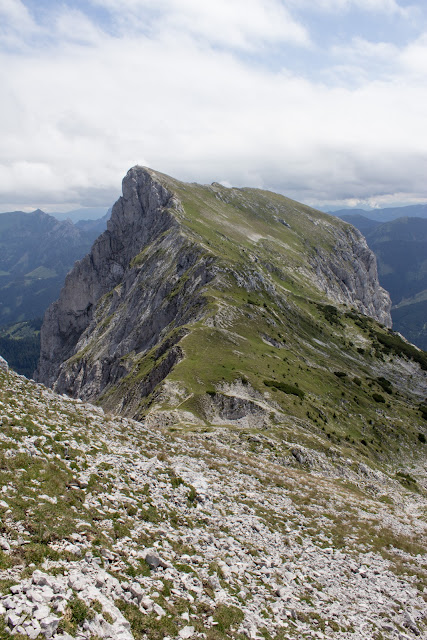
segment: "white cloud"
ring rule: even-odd
[[[399,53],[399,49],[397,46],[387,42],[370,42],[360,37],[356,37],[351,40],[351,42],[344,45],[336,46],[332,47],[332,54],[342,59],[343,57],[359,61],[363,59],[386,61],[392,63],[394,62]]]
[[[397,0],[318,0],[314,3],[310,0],[289,0],[290,4],[298,8],[302,8],[306,7],[312,10],[329,11],[347,11],[354,8],[370,12],[390,14],[398,14],[402,16],[410,16],[413,7],[402,7]]]
[[[0,41],[3,47],[9,47],[11,48],[21,46],[27,38],[38,31],[38,27],[31,16],[28,10],[21,0],[1,0],[0,5]]]
[[[399,83],[415,82],[418,77],[419,82],[427,80],[427,34],[423,34],[421,37],[401,48],[391,43],[385,42],[370,42],[358,37],[352,39],[348,44],[332,47],[331,54],[339,61],[336,67],[332,67],[329,71],[331,76],[341,77],[344,72],[354,81],[359,82],[370,77],[381,77],[398,79]]]
[[[219,0],[204,2],[197,0],[122,0],[92,0],[92,3],[107,7],[114,12],[116,21],[127,27],[147,28],[158,33],[187,34],[204,40],[210,44],[217,44],[231,48],[252,50],[266,42],[288,42],[305,46],[309,44],[309,35],[305,28],[293,18],[282,2],[278,0]]]
[[[87,44],[101,44],[101,39],[103,35],[102,31],[82,12],[74,9],[70,9],[63,7],[57,13],[54,18],[54,23],[55,37],[62,38],[67,41],[77,42]]]
[[[275,188],[294,198],[310,202],[350,198],[387,197],[394,193],[426,196],[427,154],[427,128],[426,123],[427,83],[419,81],[425,67],[426,39],[422,38],[402,50],[386,43],[374,44],[356,38],[347,49],[334,50],[343,68],[361,70],[358,85],[332,86],[299,78],[290,72],[270,70],[237,57],[234,48],[208,46],[191,32],[191,15],[197,23],[199,35],[212,29],[211,46],[225,16],[219,17],[213,27],[206,18],[209,10],[196,7],[204,4],[185,0],[185,11],[179,15],[177,0],[159,0],[157,7],[168,7],[169,18],[161,24],[156,19],[130,35],[109,35],[76,11],[57,9],[43,28],[52,28],[58,44],[28,53],[0,52],[0,83],[4,98],[0,104],[0,202],[28,204],[35,207],[39,203],[66,203],[109,206],[116,196],[122,176],[134,163],[144,164],[184,180]],[[257,42],[275,42],[276,32],[254,18],[261,9],[277,10],[279,2],[248,2],[248,19],[240,29],[235,13],[229,13],[227,42],[232,41],[235,49],[249,47],[250,33]],[[383,64],[391,55],[394,67],[379,80],[365,74],[363,69],[375,59]],[[128,7],[130,15],[153,2],[132,0],[105,0],[118,9]]]
[[[419,38],[405,47],[400,56],[400,62],[406,71],[415,76],[424,76],[425,81],[427,78],[427,32]]]
[[[30,30],[35,27],[33,21],[27,9],[21,0],[2,0],[0,7],[0,16],[3,26],[7,26],[10,28],[16,28],[23,29],[26,31]]]

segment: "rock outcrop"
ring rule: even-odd
[[[361,312],[377,320],[388,327],[392,327],[391,314],[391,302],[389,294],[379,284],[376,257],[368,247],[365,238],[358,230],[350,227],[344,230],[337,230],[337,240],[334,253],[331,255],[319,248],[312,264],[318,279],[319,288],[323,289],[331,299],[340,304],[349,303]]]
[[[99,400],[104,407],[137,418],[153,407],[172,410],[193,398],[191,409],[208,420],[217,410],[223,419],[254,411],[254,403],[244,398],[215,400],[217,408],[198,401],[196,397],[223,382],[231,382],[246,374],[241,358],[251,358],[251,340],[261,345],[283,346],[283,337],[276,338],[271,333],[293,332],[292,339],[298,346],[306,343],[308,329],[323,332],[315,316],[299,303],[303,297],[312,304],[319,302],[356,310],[390,327],[390,300],[378,283],[375,259],[360,234],[350,226],[276,194],[249,189],[227,189],[215,183],[209,187],[182,183],[142,167],[133,167],[123,181],[123,195],[113,207],[107,230],[97,239],[91,251],[68,275],[59,299],[46,312],[41,334],[41,354],[36,379],[66,394],[86,400]],[[257,368],[258,381],[250,381],[257,394],[264,374]],[[165,394],[165,380],[174,388],[173,400]],[[176,366],[186,360],[185,371]],[[204,350],[208,363],[200,360]],[[207,364],[214,373],[209,377]],[[231,371],[241,371],[233,377]]]
[[[130,170],[123,182],[123,196],[113,207],[107,230],[95,242],[90,254],[77,263],[67,278],[59,300],[47,310],[42,331],[41,356],[36,378],[59,391],[87,398],[94,398],[108,385],[116,382],[128,371],[122,361],[131,351],[146,352],[157,345],[165,328],[177,328],[198,317],[203,310],[203,301],[198,294],[201,287],[212,278],[212,259],[205,256],[201,248],[191,242],[182,234],[173,212],[179,204],[173,194],[168,190],[147,170],[136,168]],[[161,371],[152,374],[153,381],[141,392],[146,396],[167,374],[181,355],[172,340],[161,349],[168,352]],[[188,276],[180,296],[174,295],[174,287],[184,273]],[[91,357],[78,356],[90,340],[92,344]],[[108,324],[108,340],[103,339],[106,330],[105,313],[111,320]],[[62,364],[74,356],[65,368]]]

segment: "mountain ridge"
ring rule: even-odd
[[[274,240],[259,212],[291,239],[295,246],[277,240],[278,249],[285,250],[290,270],[301,283],[314,278],[327,299],[350,304],[388,324],[390,303],[387,295],[378,285],[375,260],[358,232],[345,225],[335,234],[328,217],[280,196],[256,190],[228,190],[219,185],[205,186],[184,184],[145,168],[137,167],[130,170],[123,182],[123,197],[114,205],[107,231],[96,241],[91,254],[78,263],[67,279],[59,301],[48,310],[42,335],[42,349],[37,378],[65,392],[70,380],[66,367],[59,373],[63,361],[68,359],[74,368],[87,365],[87,360],[77,355],[86,348],[84,336],[75,353],[74,347],[87,330],[99,333],[103,325],[96,321],[90,329],[97,302],[108,294],[104,307],[113,310],[119,308],[129,291],[133,303],[126,302],[128,318],[135,316],[135,308],[141,309],[137,326],[135,317],[128,325],[134,333],[134,350],[146,352],[155,345],[161,332],[172,323],[175,329],[185,324],[186,316],[194,325],[208,300],[197,297],[193,304],[189,299],[214,279],[228,279],[225,290],[238,286],[239,291],[264,290],[286,308],[290,306],[276,289],[273,279],[279,268],[269,263],[259,268],[260,258],[250,252],[266,242],[269,258]],[[124,372],[117,360],[127,355],[121,321],[115,330],[121,345],[115,364],[107,354],[101,378],[107,376],[117,379]],[[288,209],[288,219],[294,218],[293,224],[304,224],[304,236],[292,230],[290,224],[269,211],[274,205],[272,198]],[[162,274],[157,283],[149,320],[144,324],[151,294],[146,281],[151,281],[154,265]],[[200,213],[208,196],[210,205],[207,216],[217,215],[217,229],[212,235],[211,222]],[[83,382],[79,392],[86,386],[86,400],[94,397],[86,380],[88,372],[70,376]],[[265,212],[258,203],[252,212],[248,202],[256,196],[264,204]],[[307,252],[307,260],[302,265],[298,262],[301,249]],[[169,356],[173,361],[178,350],[171,347]],[[249,209],[249,225],[241,213]],[[326,251],[327,243],[332,243],[336,252]],[[238,209],[237,221],[231,221],[230,216]],[[323,234],[323,245],[318,243],[320,228]],[[224,262],[223,253],[229,250],[231,256]],[[351,272],[353,260],[358,260],[358,267]],[[100,359],[96,358],[93,369],[99,368]],[[283,257],[276,249],[278,264]],[[108,349],[117,353],[117,344]],[[307,245],[311,233],[313,245]],[[62,342],[60,334],[68,337]],[[196,212],[191,218],[192,206]]]
[[[107,411],[145,420],[150,424],[199,426],[226,425],[242,428],[296,431],[315,449],[326,450],[332,442],[341,442],[342,449],[378,465],[397,453],[400,439],[417,444],[416,426],[426,394],[427,355],[365,313],[369,313],[389,323],[390,299],[378,284],[375,258],[360,233],[348,225],[279,195],[251,189],[227,189],[217,184],[206,186],[182,183],[139,167],[130,170],[124,180],[124,197],[115,204],[107,230],[94,245],[93,250],[70,272],[60,298],[47,312],[42,330],[42,351],[37,378],[62,393],[100,404]],[[391,430],[386,427],[390,421],[396,426]]]

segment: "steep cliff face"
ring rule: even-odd
[[[185,420],[211,423],[270,423],[290,414],[301,417],[306,413],[301,407],[303,398],[312,393],[314,407],[328,377],[335,388],[334,369],[366,370],[366,355],[374,353],[373,331],[387,332],[374,321],[390,327],[390,299],[378,283],[375,259],[360,234],[349,225],[276,194],[250,189],[228,189],[215,183],[210,186],[182,183],[142,167],[133,167],[123,181],[123,197],[114,205],[107,231],[97,239],[90,254],[80,261],[68,276],[60,297],[46,313],[41,338],[41,356],[36,378],[63,393],[100,403],[107,409],[138,418],[154,412],[168,423]],[[376,376],[384,373],[389,365],[385,360],[373,362]],[[330,396],[319,404],[335,406]]]
[[[203,302],[198,296],[197,290],[212,277],[210,266],[212,262],[201,250],[183,235],[172,211],[179,205],[173,194],[158,182],[149,171],[136,168],[129,171],[123,183],[123,195],[113,207],[107,230],[96,241],[90,254],[77,263],[67,278],[59,300],[47,310],[42,330],[41,357],[36,377],[59,391],[85,398],[96,398],[108,384],[116,382],[128,371],[122,361],[131,352],[145,352],[157,344],[164,329],[181,326],[201,313]],[[186,295],[185,301],[173,294],[174,287],[185,272],[187,280],[181,293]],[[179,353],[175,350],[175,358],[170,358],[172,366]]]
[[[389,294],[379,285],[376,258],[373,253],[368,247],[365,239],[359,231],[351,227],[344,229],[336,229],[337,238],[333,255],[318,248],[312,264],[318,279],[318,284],[333,301],[342,304],[349,303],[361,312],[377,320],[388,327],[392,327],[391,316],[391,302]]]

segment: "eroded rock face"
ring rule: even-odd
[[[338,303],[349,303],[361,312],[373,318],[388,327],[392,326],[391,313],[391,300],[389,294],[379,285],[376,259],[374,254],[368,247],[365,239],[357,229],[348,227],[346,233],[337,228],[337,236],[336,249],[333,254],[324,252],[321,248],[317,249],[317,256],[311,261],[317,277],[319,288],[324,290],[328,296]]]
[[[107,229],[95,242],[91,252],[76,264],[66,279],[65,285],[57,302],[53,303],[46,313],[41,334],[41,356],[36,378],[51,387],[58,377],[61,364],[73,354],[79,339],[92,320],[95,305],[100,298],[121,282],[131,260],[149,240],[173,225],[173,219],[166,211],[172,195],[158,184],[147,187],[150,182],[150,175],[132,168],[123,181],[123,197],[114,205]]]
[[[283,317],[293,307],[294,313],[293,327],[299,327],[300,310],[289,302],[286,281],[295,275],[311,285],[316,300],[323,292],[326,302],[352,307],[390,327],[390,301],[387,293],[379,287],[375,258],[360,233],[343,223],[335,225],[322,214],[299,212],[304,224],[298,230],[298,218],[285,225],[273,215],[275,194],[260,196],[252,190],[234,190],[219,194],[220,184],[211,188],[180,183],[142,167],[133,167],[123,180],[123,195],[113,207],[107,230],[96,241],[90,253],[74,267],[67,278],[59,299],[46,312],[41,334],[41,356],[35,378],[59,392],[91,401],[100,400],[104,408],[138,418],[146,413],[144,399],[156,392],[159,406],[175,409],[181,402],[163,398],[160,387],[186,355],[185,340],[197,323],[205,328],[200,344],[209,339],[210,331],[228,330],[226,341],[219,340],[218,351],[232,349],[245,337],[240,318],[252,324],[253,336],[275,349],[284,345],[268,333],[278,323],[274,305]],[[240,420],[248,416],[256,420],[272,411],[233,395],[229,397],[218,396],[211,411],[217,420]],[[261,329],[266,315],[242,311],[251,294],[263,297],[257,305],[271,315]],[[240,369],[237,349],[228,354],[236,362],[218,367]],[[286,240],[307,247],[307,253],[289,250]],[[192,395],[192,381],[187,379],[183,399]],[[273,242],[278,249],[271,259],[265,248]],[[198,378],[196,382],[199,388],[208,381]],[[232,337],[235,324],[237,341]],[[288,236],[281,238],[285,226]],[[201,348],[193,342],[193,351]],[[290,207],[286,200],[280,207]]]
[[[146,352],[160,342],[165,328],[178,327],[199,316],[205,304],[197,291],[213,277],[212,260],[200,247],[193,244],[181,232],[172,210],[179,205],[173,194],[164,187],[149,170],[137,166],[129,171],[123,181],[123,195],[114,206],[107,230],[96,241],[90,254],[77,263],[67,278],[59,299],[46,312],[41,334],[41,356],[35,379],[55,388],[58,392],[93,400],[108,386],[120,380],[129,371],[122,359],[132,351],[136,353]],[[141,391],[142,396],[148,395],[182,356],[181,350],[172,343],[166,345],[162,362]],[[174,291],[174,287],[184,273],[187,279],[180,291]]]

